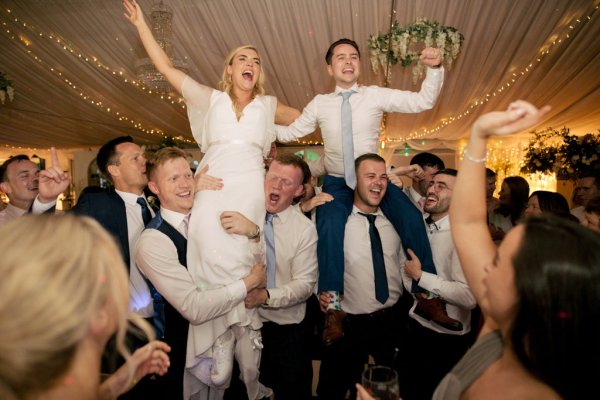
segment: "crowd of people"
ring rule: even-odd
[[[10,202],[0,213],[0,245],[3,301],[0,305],[0,397],[8,399],[261,399],[312,399],[312,375],[318,375],[317,393],[320,399],[371,398],[359,383],[366,364],[372,361],[397,370],[402,399],[517,398],[578,398],[592,391],[599,370],[600,272],[600,177],[598,172],[583,173],[575,183],[572,211],[563,195],[542,190],[531,193],[522,177],[506,177],[495,199],[496,174],[485,167],[487,138],[520,132],[539,123],[549,109],[517,100],[505,110],[484,114],[476,120],[459,169],[447,168],[440,158],[428,152],[415,155],[408,166],[391,169],[376,152],[383,112],[417,113],[434,107],[445,77],[439,50],[424,48],[420,57],[428,72],[419,93],[359,84],[361,51],[354,41],[343,38],[331,44],[325,55],[327,71],[337,86],[333,93],[318,95],[300,112],[264,94],[264,75],[258,50],[251,45],[233,49],[225,61],[220,90],[202,85],[175,67],[155,39],[136,1],[123,0],[126,12],[155,66],[185,99],[192,132],[204,155],[196,171],[191,170],[184,150],[168,146],[148,156],[130,136],[115,137],[100,148],[95,161],[111,188],[86,187],[72,210],[60,215],[55,209],[56,199],[71,183],[52,148],[50,168],[42,170],[24,155],[13,156],[0,166],[0,188]],[[289,142],[313,132],[319,126],[324,139],[324,158],[312,166],[293,154],[273,155],[273,142]],[[147,202],[150,194],[159,199],[157,209]],[[313,370],[313,358],[321,359],[319,372]],[[316,188],[314,176],[324,176]]]

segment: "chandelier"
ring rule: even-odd
[[[173,14],[171,8],[161,0],[152,7],[151,14],[151,18],[152,32],[158,44],[165,52],[171,61],[174,67],[188,73],[184,63],[172,56],[172,43],[171,39]],[[135,63],[136,76],[141,81],[149,88],[159,93],[173,93],[174,89],[169,83],[158,71],[151,60],[147,57],[139,60]]]

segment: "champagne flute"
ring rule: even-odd
[[[369,366],[363,373],[362,378],[362,386],[377,400],[400,400],[398,378],[396,371],[389,367],[378,365]]]

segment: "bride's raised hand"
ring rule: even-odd
[[[145,21],[142,10],[135,0],[123,0],[123,4],[126,10],[124,14],[134,26],[138,27],[140,25],[145,23]]]
[[[508,135],[523,131],[537,124],[542,118],[546,114],[551,110],[550,106],[545,106],[539,109],[532,104],[521,99],[511,103],[506,111],[499,111],[487,113],[479,117],[475,122],[473,126],[473,134],[484,139],[490,136],[497,136]]]

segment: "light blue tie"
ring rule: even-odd
[[[274,288],[275,286],[276,263],[275,256],[275,244],[273,224],[273,218],[277,215],[275,214],[267,213],[265,219],[264,234],[266,245],[267,254],[266,252],[267,280],[267,288]]]
[[[341,122],[342,144],[344,168],[344,175],[347,186],[352,189],[356,188],[355,162],[353,143],[352,116],[351,106],[349,102],[349,98],[355,91],[348,91],[346,92],[340,92],[340,94],[343,98],[341,109]]]

